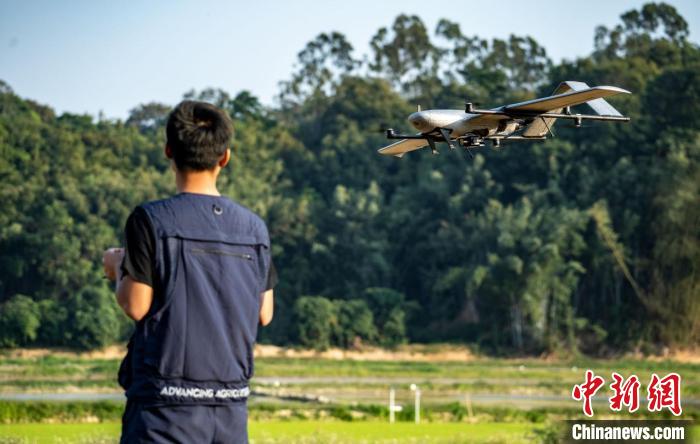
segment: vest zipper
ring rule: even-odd
[[[214,249],[192,248],[191,247],[190,252],[197,254],[214,254],[237,257],[248,260],[252,260],[253,258],[251,254],[231,252],[222,250]]]

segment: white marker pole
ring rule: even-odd
[[[465,401],[468,414],[469,418],[472,419],[473,417],[473,412],[471,398],[468,392],[465,395]]]
[[[421,393],[419,387],[415,384],[411,384],[410,389],[415,392],[415,404],[414,408],[415,418],[415,423],[418,424],[420,423],[420,399]]]
[[[394,388],[390,388],[389,395],[389,419],[390,423],[394,423],[395,421],[395,390]]]
[[[415,408],[415,423],[418,424],[420,423],[420,408],[421,392],[419,388],[416,389]]]

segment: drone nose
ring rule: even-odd
[[[419,111],[412,114],[408,117],[408,121],[417,129],[421,131],[427,130],[428,122],[427,116],[422,112]]]

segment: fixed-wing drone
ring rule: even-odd
[[[402,157],[405,153],[429,146],[434,154],[438,154],[436,142],[446,142],[452,150],[457,144],[465,148],[484,146],[486,140],[491,141],[494,147],[498,147],[502,141],[545,140],[557,119],[572,119],[576,128],[581,127],[583,120],[630,121],[629,117],[624,117],[603,98],[622,93],[629,94],[629,91],[613,86],[602,86],[590,87],[583,82],[565,81],[560,84],[550,96],[512,104],[486,110],[476,109],[472,103],[466,103],[465,110],[419,110],[408,117],[409,122],[420,132],[414,135],[398,135],[391,129],[386,130],[387,139],[400,139],[399,141],[378,150],[380,154]],[[587,103],[596,114],[572,114],[571,106]]]

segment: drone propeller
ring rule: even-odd
[[[595,122],[587,121],[581,121],[575,120],[573,125],[571,125],[575,128],[580,129],[591,129],[596,127],[597,126]]]
[[[388,126],[385,122],[379,122],[372,130],[372,132],[381,133],[385,133],[390,130],[394,131],[393,130],[393,129]]]
[[[473,112],[476,106],[477,107],[481,105],[480,103],[467,101],[465,103],[465,113],[473,113]]]
[[[582,128],[588,128],[592,126],[588,125],[583,126],[583,120],[580,116],[580,114],[574,113],[572,111],[570,106],[569,106],[562,108],[562,114],[565,114],[574,117],[573,122],[572,124],[566,126],[579,129]]]
[[[583,119],[581,118],[576,118],[572,120],[572,123],[564,126],[570,128],[583,129],[588,129],[593,128],[597,125],[587,122]]]
[[[579,130],[587,130],[595,128],[596,126],[597,125],[588,123],[584,124],[578,125],[576,123],[572,123],[572,124],[565,125],[562,127],[567,128],[573,128]]]

